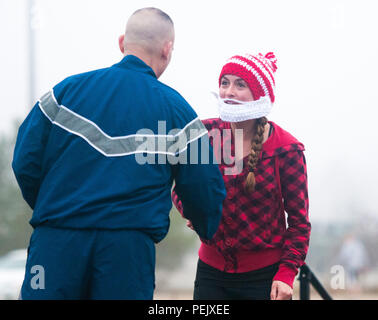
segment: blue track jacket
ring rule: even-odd
[[[176,190],[183,202],[184,216],[190,220],[200,237],[210,239],[217,229],[221,218],[222,204],[226,194],[222,176],[213,158],[213,151],[208,141],[207,131],[194,111],[181,95],[171,88],[158,81],[153,70],[136,56],[128,55],[120,62],[110,67],[69,77],[58,84],[38,101],[20,127],[14,152],[12,167],[24,198],[34,211],[30,223],[34,228],[41,224],[62,228],[85,229],[127,229],[140,230],[149,234],[156,243],[164,238],[169,229],[169,214],[172,204],[170,195],[173,181],[176,185]],[[210,164],[202,164],[207,159]]]

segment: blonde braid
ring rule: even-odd
[[[245,184],[245,188],[247,192],[253,192],[255,189],[255,184],[256,184],[254,171],[256,168],[259,158],[260,152],[261,152],[264,135],[265,127],[268,121],[266,117],[263,117],[256,120],[256,127],[255,134],[251,142],[251,151],[249,155],[248,161],[248,165],[250,170],[246,179]]]

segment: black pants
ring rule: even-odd
[[[270,300],[270,295],[272,283],[272,279],[278,270],[278,263],[258,270],[244,273],[229,273],[221,271],[208,265],[202,261],[198,259],[197,271],[193,299],[196,300]]]

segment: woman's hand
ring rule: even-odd
[[[271,300],[289,300],[291,299],[293,294],[293,290],[290,286],[283,282],[276,280],[272,282],[271,296]]]
[[[188,227],[193,230],[194,230],[194,228],[190,220],[187,220],[187,224],[186,222],[187,227]]]

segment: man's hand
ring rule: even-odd
[[[276,280],[277,281],[273,281],[272,285],[271,294],[271,300],[289,300],[291,299],[293,294],[293,290],[290,286],[283,282]]]

